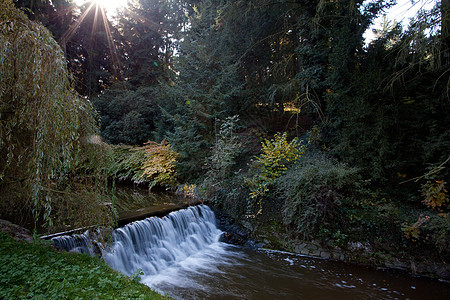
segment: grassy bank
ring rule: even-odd
[[[99,258],[86,255],[58,252],[49,246],[38,242],[30,243],[22,241],[16,241],[4,233],[0,233],[0,299],[30,298],[37,299],[166,299],[164,297],[136,281],[111,269]]]

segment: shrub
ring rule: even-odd
[[[357,186],[357,170],[349,167],[344,164],[335,162],[322,156],[313,157],[309,156],[304,158],[284,175],[277,179],[276,184],[276,189],[284,199],[284,205],[282,213],[283,217],[283,222],[287,225],[294,225],[299,232],[303,234],[305,238],[312,236],[313,233],[318,233],[319,226],[339,222],[340,214],[340,206],[345,199],[351,199]]]
[[[233,218],[240,221],[247,213],[247,208],[249,191],[245,183],[245,175],[240,173],[234,174],[221,184],[212,188],[204,185],[202,185],[202,195],[216,207],[225,212]]]
[[[429,178],[426,183],[422,184],[422,195],[424,198],[423,202],[426,206],[438,211],[442,210],[446,210],[449,206],[449,200],[448,193],[445,186],[446,182],[443,180],[437,180],[434,178]]]
[[[282,134],[277,133],[272,140],[266,139],[262,141],[262,153],[256,157],[256,161],[252,167],[256,174],[246,180],[249,187],[251,200],[259,205],[257,215],[262,214],[261,198],[265,196],[269,191],[270,188],[280,176],[284,175],[288,169],[288,166],[296,163],[304,151],[304,146],[300,145],[298,139],[295,138],[289,142],[287,140],[287,134],[286,132]]]
[[[443,261],[448,261],[450,254],[450,219],[447,213],[440,213],[438,214],[431,214],[429,222],[424,224],[423,229],[424,240],[428,243],[435,247],[438,252],[442,257]],[[431,246],[427,245],[428,249]]]
[[[150,188],[159,185],[173,187],[176,183],[175,165],[178,155],[165,140],[160,143],[149,141],[141,147],[136,147],[120,145],[121,146],[112,146],[113,156],[112,163],[109,172],[112,175],[117,177],[122,180],[130,180],[137,184],[141,183],[148,182]]]
[[[440,213],[430,210],[406,208],[398,220],[401,226],[400,230],[402,237],[398,240],[402,240],[403,247],[402,251],[406,251],[412,254],[420,253],[422,257],[440,260],[444,262],[449,260],[450,254],[450,220],[447,213]]]
[[[235,159],[241,151],[241,144],[238,137],[235,132],[239,121],[239,116],[236,115],[231,117],[226,118],[224,122],[220,125],[220,129],[218,133],[216,133],[216,141],[214,145],[211,149],[212,154],[206,160],[208,171],[206,175],[208,180],[214,184],[222,181],[231,176],[233,168],[235,165]]]
[[[430,219],[430,218],[431,217],[427,216],[420,215],[416,222],[414,224],[410,225],[406,222],[402,224],[401,228],[405,238],[410,239],[416,242],[419,238],[420,232],[420,227]]]

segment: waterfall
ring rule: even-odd
[[[102,250],[102,257],[106,263],[116,270],[128,275],[131,275],[138,270],[142,270],[146,276],[158,274],[162,270],[182,261],[217,242],[222,232],[216,227],[214,214],[208,206],[200,205],[173,212],[163,218],[153,217],[131,223],[121,228],[115,229],[112,236],[113,240],[111,245]],[[87,233],[73,237],[57,237],[52,239],[58,247],[71,251],[84,252],[92,251]]]
[[[70,236],[67,235],[58,237],[52,238],[52,240],[57,248],[68,251],[72,252],[85,253],[92,253],[92,249],[90,240],[88,236],[88,231],[83,234],[77,234]]]

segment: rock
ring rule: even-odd
[[[367,254],[365,255],[372,253],[372,249],[371,245],[367,242],[363,243],[359,242],[349,242],[347,245],[348,249],[352,251],[356,251],[357,252]]]
[[[333,252],[331,255],[332,259],[339,261],[344,261],[345,259],[345,257],[343,253],[339,252]]]
[[[6,232],[12,236],[14,240],[25,240],[31,243],[33,239],[30,231],[18,225],[12,223],[6,220],[4,220],[0,219],[0,230]]]
[[[438,268],[436,272],[437,275],[444,280],[449,281],[450,281],[450,268],[449,270],[448,266],[443,266],[439,268]]]
[[[393,262],[393,268],[395,269],[402,270],[406,270],[408,266],[409,265],[405,262],[400,261],[397,259],[396,258]]]
[[[318,248],[316,245],[310,244],[305,247],[305,248],[309,250],[317,250]]]
[[[386,255],[381,253],[377,253],[376,256],[378,259],[382,260],[386,260],[387,258],[387,256]]]
[[[309,253],[309,255],[314,256],[320,256],[321,252],[320,250],[310,250]]]
[[[304,255],[309,255],[309,250],[305,248],[304,248],[302,249],[301,249],[300,253]]]
[[[232,244],[239,245],[245,245],[248,240],[248,235],[243,231],[236,225],[235,225],[227,227],[224,231],[225,231],[220,238],[220,241]]]
[[[253,231],[255,230],[255,226],[250,222],[245,220],[241,220],[241,222],[240,222],[243,227],[247,230],[249,231]]]
[[[320,254],[321,257],[327,259],[329,259],[331,256],[332,255],[328,252],[324,251],[323,250]]]
[[[392,260],[388,260],[384,262],[385,267],[392,269],[401,270],[407,270],[408,266],[408,264],[397,259],[390,259]]]
[[[250,240],[247,240],[243,246],[245,248],[256,249],[261,248],[265,248],[265,244],[261,242],[256,242],[252,240],[248,239]]]
[[[318,247],[322,246],[321,245],[321,243],[319,241],[313,240],[312,239],[311,244],[312,244]]]
[[[305,243],[301,243],[300,245],[296,245],[294,249],[294,252],[297,253],[301,253],[302,249],[303,249],[308,245]]]
[[[422,263],[412,263],[411,266],[411,270],[413,274],[422,274],[426,272],[426,266]]]
[[[434,274],[438,276],[440,278],[444,280],[450,280],[450,270],[448,266],[447,265],[439,264],[432,264],[428,266],[427,265],[426,271],[430,274]]]
[[[215,213],[217,221],[217,227],[225,233],[220,237],[220,241],[232,244],[239,245],[244,245],[248,242],[249,236],[248,232],[242,227],[235,223],[233,219],[227,215],[215,209]]]

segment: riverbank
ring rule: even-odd
[[[402,256],[377,250],[367,241],[355,242],[349,242],[339,247],[330,242],[326,243],[316,240],[308,241],[295,238],[275,224],[271,224],[263,226],[244,220],[234,220],[225,213],[215,208],[218,219],[219,226],[225,233],[223,239],[227,242],[251,247],[282,251],[303,255],[311,257],[343,262],[353,265],[373,268],[379,270],[402,272],[411,276],[420,276],[440,280],[438,281],[450,282],[450,269],[448,264],[418,257],[408,256]]]
[[[0,299],[38,298],[47,299],[70,299],[76,297],[87,299],[168,299],[144,285],[139,283],[138,277],[130,278],[113,270],[98,258],[87,255],[57,251],[47,243],[40,241],[31,241],[32,237],[28,231],[24,229],[7,222],[1,222],[0,239],[0,271],[2,275],[0,279]]]
[[[203,184],[198,190],[207,190],[201,196],[208,200],[210,204],[232,217],[236,223],[246,229],[248,235],[261,247],[342,261],[349,263],[377,268],[402,270],[414,274],[450,280],[450,271],[447,264],[450,258],[450,219],[447,211],[445,190],[441,193],[429,191],[427,185],[422,186],[422,194],[415,192],[416,186],[407,187],[399,184],[389,188],[371,180],[355,168],[334,159],[321,150],[311,148],[294,164],[286,168],[278,178],[264,182],[268,177],[267,172],[254,169],[263,168],[266,164],[261,164],[221,181],[216,180],[215,185]],[[442,207],[430,207],[425,201],[443,198]]]
[[[422,276],[440,280],[450,282],[450,268],[447,264],[430,260],[423,260],[419,257],[399,257],[393,254],[374,250],[372,246],[369,242],[349,242],[343,247],[335,247],[330,244],[323,244],[315,240],[311,241],[297,240],[290,239],[288,235],[278,234],[271,232],[264,233],[259,232],[252,235],[262,247],[266,247],[270,249],[287,251],[293,253],[314,257],[339,261],[355,265],[374,268],[379,270],[394,271],[401,271],[413,276]]]

